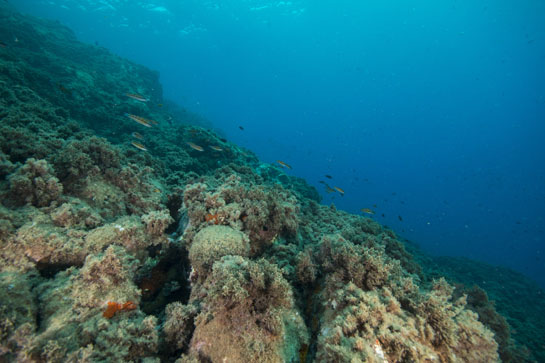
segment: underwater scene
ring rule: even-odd
[[[545,2],[538,0],[363,1],[359,0],[0,0],[0,362],[371,362],[545,362]]]

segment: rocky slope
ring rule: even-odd
[[[490,323],[501,318],[486,299],[487,320],[477,314],[480,310],[467,304],[467,296],[438,276],[432,280],[421,269],[394,233],[371,220],[321,205],[317,191],[298,178],[288,176],[276,166],[261,163],[250,151],[237,147],[216,133],[199,117],[163,100],[157,73],[113,55],[101,47],[79,43],[68,29],[54,22],[23,16],[4,3],[0,4],[0,274],[0,361],[196,361],[331,362],[457,361],[478,362],[531,360],[531,353],[520,349],[508,335],[509,327]],[[145,103],[126,94],[143,95]]]

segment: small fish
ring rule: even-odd
[[[124,95],[132,99],[142,102],[147,102],[150,100],[138,94],[127,93]]]
[[[332,176],[327,174],[324,176],[329,179],[332,179]]]
[[[220,141],[225,142],[226,142],[228,141],[224,138],[220,138]]]
[[[192,149],[202,152],[205,150],[202,147],[191,142],[187,142],[187,146],[188,144]]]
[[[342,194],[340,195],[344,195],[345,191],[344,193],[344,190],[336,186],[333,187],[333,188],[340,193]]]
[[[320,180],[319,183],[321,183],[325,185],[327,185],[325,181]]]
[[[331,193],[335,192],[335,190],[328,186],[326,186],[326,189],[327,193]]]
[[[69,89],[65,87],[61,84],[58,84],[58,86],[59,90],[65,94],[66,95],[71,96],[72,94],[72,90]]]
[[[244,127],[243,126],[239,126],[239,129],[243,131],[244,129]]]
[[[218,146],[210,145],[209,147],[214,150],[219,152],[224,150],[222,148]]]
[[[399,221],[403,221],[403,219],[399,214],[398,217]]]
[[[280,160],[277,160],[278,163],[282,166],[286,168],[291,170],[292,168],[291,166],[284,162]]]
[[[152,121],[136,115],[126,113],[125,115],[134,121],[144,126],[148,127],[152,127],[151,124]]]
[[[162,107],[164,106],[162,105],[164,104],[160,103],[156,105],[161,108]]]
[[[131,144],[135,147],[143,151],[147,151],[147,148],[142,144],[136,141],[132,141]]]
[[[7,44],[1,41],[0,42],[0,47],[4,48],[7,47]]]
[[[155,193],[161,193],[162,191],[160,189],[156,188],[154,190]]]
[[[137,132],[133,132],[132,135],[133,137],[137,139],[142,140],[144,139],[143,135],[141,135],[141,134]]]
[[[376,213],[374,211],[368,208],[363,208],[360,210],[364,213],[370,214],[373,215]]]

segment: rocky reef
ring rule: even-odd
[[[506,321],[472,281],[444,279],[441,274],[423,270],[394,232],[369,219],[321,205],[318,193],[303,180],[286,174],[276,166],[261,163],[254,154],[227,141],[203,119],[163,99],[157,73],[113,55],[100,46],[80,44],[70,30],[54,22],[23,16],[2,2],[0,6],[0,213],[0,361],[65,362],[87,361],[270,362],[456,362],[531,361],[544,356],[532,352],[540,347],[524,348],[509,335],[509,325],[516,325],[515,318]],[[134,94],[145,96],[145,101],[135,99]]]

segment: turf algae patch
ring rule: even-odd
[[[189,251],[189,258],[197,276],[204,280],[212,269],[213,264],[224,256],[229,255],[237,255],[245,257],[249,256],[250,248],[248,237],[241,232],[226,226],[208,226],[197,233]]]
[[[453,295],[460,296],[467,295],[468,308],[477,313],[480,321],[492,330],[499,345],[499,353],[503,362],[529,362],[536,361],[540,362],[545,360],[545,347],[543,343],[545,336],[545,304],[543,298],[545,292],[535,283],[529,280],[521,274],[503,267],[493,266],[459,257],[433,257],[423,256],[418,250],[413,253],[418,257],[428,275],[434,277],[443,276],[456,287]]]
[[[250,241],[250,254],[254,256],[261,254],[279,237],[294,238],[298,227],[298,220],[299,204],[294,194],[278,185],[261,185],[245,180],[244,176],[233,175],[225,177],[221,175],[216,178],[210,178],[208,184],[200,183],[191,184],[186,187],[184,193],[184,204],[187,208],[190,226],[184,237],[187,244],[191,243],[191,239],[199,229],[206,225],[214,224],[227,225],[246,234]],[[218,186],[214,188],[207,185]]]
[[[1,357],[10,360],[16,360],[18,347],[26,343],[29,338],[28,334],[36,330],[39,324],[38,317],[38,308],[35,295],[32,290],[34,282],[38,278],[32,274],[24,274],[9,272],[0,273],[0,351],[2,351]]]
[[[31,158],[26,161],[24,165],[17,169],[9,178],[10,187],[9,191],[15,202],[21,204],[31,204],[38,207],[46,207],[59,200],[63,191],[63,187],[55,176],[52,169],[45,160],[36,160]]]
[[[190,346],[190,355],[213,361],[252,361],[273,362],[292,361],[297,359],[301,345],[309,343],[305,326],[301,317],[294,305],[291,288],[275,266],[263,260],[252,261],[239,256],[226,256],[214,264],[212,272],[207,278],[201,291],[204,296],[201,303],[202,310],[195,320],[195,329]]]

